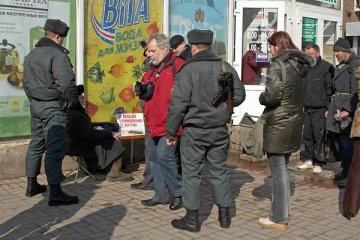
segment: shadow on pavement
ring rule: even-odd
[[[246,172],[237,170],[235,167],[228,167],[229,176],[230,180],[230,186],[231,196],[232,202],[230,208],[230,217],[233,218],[236,214],[236,208],[235,199],[240,195],[240,190],[244,184],[252,182],[256,179]],[[205,164],[203,171],[202,186],[203,186],[202,191],[202,205],[200,211],[200,220],[201,224],[206,221],[208,217],[209,217],[214,206],[214,202],[213,189],[211,184],[209,180],[211,176]],[[217,206],[216,209],[217,212]]]
[[[121,205],[114,205],[112,206],[106,207],[99,210],[83,217],[77,221],[64,226],[51,232],[44,234],[45,237],[49,236],[49,239],[76,239],[81,237],[86,236],[92,239],[100,239],[105,240],[112,239],[113,231],[117,227],[124,216],[126,215],[127,211],[126,207]],[[72,234],[71,232],[73,229],[77,229],[77,235]],[[64,233],[68,233],[65,236]]]
[[[273,177],[269,176],[264,179],[264,184],[253,189],[252,194],[255,198],[256,197],[261,200],[266,199],[266,198],[271,200],[272,190],[272,178]],[[291,174],[289,172],[290,188],[291,196],[293,196],[295,191],[295,177]]]
[[[106,206],[100,209],[101,205],[95,207],[99,210],[81,218],[76,222],[68,224],[66,223],[79,211],[83,208],[86,204],[95,194],[96,189],[100,188],[100,181],[95,181],[87,177],[83,182],[76,184],[71,184],[67,183],[62,186],[63,190],[70,195],[78,195],[80,202],[74,205],[50,207],[48,206],[49,188],[43,196],[43,199],[1,224],[0,229],[0,239],[12,240],[17,239],[78,239],[70,234],[72,233],[75,234],[74,228],[79,229],[77,228],[81,225],[85,232],[94,231],[94,227],[99,222],[105,229],[99,239],[110,239],[113,231],[126,212],[126,208],[120,205],[110,206]],[[29,200],[30,205],[33,199],[25,198]],[[32,198],[38,198],[42,196],[35,196]],[[69,234],[66,237],[61,234]],[[92,236],[89,232],[87,236]],[[108,223],[105,227],[104,222]]]

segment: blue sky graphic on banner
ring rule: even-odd
[[[186,41],[187,41],[186,33],[192,29],[209,29],[214,31],[214,43],[213,50],[217,55],[226,59],[226,55],[228,31],[228,0],[172,0],[170,2],[170,37],[177,34],[183,35]]]

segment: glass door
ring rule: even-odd
[[[234,30],[235,34],[234,45],[234,60],[233,64],[245,86],[246,92],[246,99],[244,103],[234,111],[233,120],[233,124],[239,124],[245,112],[251,115],[259,116],[262,113],[263,109],[258,100],[260,94],[264,89],[266,78],[266,69],[269,63],[270,53],[268,47],[267,40],[275,31],[284,30],[285,1],[235,1],[235,21]]]

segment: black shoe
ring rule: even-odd
[[[229,228],[231,223],[231,220],[229,211],[229,207],[220,207],[219,205],[218,210],[218,215],[219,213],[218,220],[219,222],[221,227],[224,228]]]
[[[130,186],[132,189],[141,190],[154,190],[154,188],[152,187],[142,185],[141,181],[140,183],[131,184]]]
[[[182,197],[174,197],[174,199],[173,197],[169,206],[169,209],[173,211],[177,210],[183,207],[182,202]]]
[[[346,219],[351,220],[351,218],[355,217],[357,215],[353,213],[343,213],[343,215]]]
[[[48,205],[50,206],[67,205],[75,204],[79,202],[79,200],[77,196],[70,196],[63,192],[60,185],[50,185],[50,193]]]
[[[145,206],[149,207],[158,205],[163,204],[168,204],[168,202],[156,202],[152,200],[154,199],[148,199],[146,200],[141,200],[141,204],[144,206]]]
[[[27,184],[26,195],[27,197],[31,197],[41,193],[46,192],[47,189],[45,185],[41,185],[37,182],[37,178],[35,177],[28,177],[27,180]]]
[[[201,228],[201,226],[199,222],[199,214],[198,210],[186,210],[186,214],[183,218],[179,219],[175,219],[171,221],[172,226],[175,228],[188,231],[191,232],[199,232]]]
[[[342,170],[342,171],[334,176],[333,180],[335,181],[339,180],[343,180],[347,178],[348,172],[349,171]]]

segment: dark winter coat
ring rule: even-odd
[[[49,38],[43,37],[38,42],[33,50],[25,57],[24,64],[24,89],[26,94],[29,99],[33,98],[41,101],[62,100],[68,104],[73,105],[77,105],[77,100],[78,94],[75,82],[75,75],[72,68],[72,65],[68,56],[69,51]]]
[[[217,57],[214,53],[209,50],[205,50],[197,53],[190,59],[183,66],[176,76],[174,91],[172,92],[167,121],[167,134],[168,138],[174,137],[178,128],[182,123],[184,127],[190,126],[200,128],[213,128],[225,126],[229,121],[231,116],[228,112],[227,107],[225,102],[221,103],[217,108],[212,105],[213,100],[220,90],[217,80],[221,71],[221,59]],[[234,93],[233,98],[234,102],[234,106],[239,106],[245,99],[245,89],[243,84],[242,84],[236,71],[229,63],[225,62],[225,70],[231,72],[234,78]]]
[[[306,77],[310,67],[315,65],[315,59],[307,54],[297,50],[285,50],[272,58],[267,73],[266,87],[264,92],[259,97],[260,104],[264,105],[267,116],[264,127],[264,142],[263,149],[265,153],[282,154],[295,152],[299,149],[303,123],[303,106],[305,93]],[[281,61],[284,66],[283,70],[280,63]]]
[[[357,84],[358,90],[358,98],[357,107],[355,112],[351,130],[351,134],[350,137],[352,138],[356,137],[360,137],[360,58],[357,58],[356,63],[355,61],[354,73]]]
[[[326,120],[326,126],[327,130],[336,133],[349,133],[351,129],[351,123],[346,129],[340,130],[340,122],[335,119],[334,116],[337,112],[337,110],[343,111],[344,110],[350,113],[350,117],[353,117],[356,109],[357,100],[358,98],[357,93],[357,89],[358,89],[354,71],[355,67],[360,65],[359,59],[353,51],[349,61],[349,62],[342,66],[338,65],[335,70],[335,73],[333,81],[333,89],[334,93],[331,98],[328,111],[328,116]]]
[[[92,168],[99,168],[103,169],[109,165],[113,161],[118,159],[124,150],[125,150],[120,140],[116,140],[114,139],[110,130],[101,130],[95,129],[91,122],[90,117],[86,114],[84,109],[80,107],[76,109],[68,110],[67,115],[68,119],[67,128],[67,154],[84,157],[88,165]]]
[[[319,109],[320,108],[327,108],[329,104],[330,100],[330,96],[332,95],[332,83],[335,69],[332,64],[324,60],[319,56],[316,60],[316,65],[310,69],[307,76],[306,85],[306,90],[304,102],[304,107],[307,108]]]

